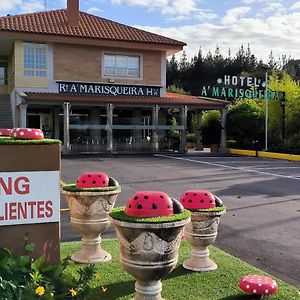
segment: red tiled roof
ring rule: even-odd
[[[80,103],[84,102],[94,104],[104,104],[108,103],[123,104],[130,104],[139,105],[143,104],[156,105],[154,104],[163,105],[168,105],[172,106],[185,105],[193,106],[203,108],[219,108],[224,107],[230,102],[221,100],[203,97],[177,94],[171,93],[166,93],[166,97],[137,97],[115,96],[104,96],[82,95],[72,95],[53,93],[40,93],[26,92],[27,97],[25,98],[29,102],[48,102],[46,103],[61,102]]]
[[[46,11],[44,12],[10,16],[0,17],[0,31],[37,34],[52,35],[71,37],[94,39],[132,42],[156,44],[174,46],[185,46],[186,44],[182,42],[159,35],[135,28],[109,20],[82,12],[80,11],[79,26],[70,27],[67,23],[67,14],[65,9],[60,10]]]

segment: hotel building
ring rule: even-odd
[[[198,115],[198,123],[200,129],[203,110],[219,109],[222,113],[222,129],[220,145],[221,149],[226,149],[225,119],[227,101],[170,93],[166,92],[166,57],[181,51],[186,44],[182,42],[79,11],[79,0],[68,0],[66,9],[19,15],[0,17],[0,128],[23,127],[40,128],[44,130],[46,137],[62,139],[64,153],[102,152],[164,152],[175,148],[184,153],[186,149],[186,127],[188,110],[194,110]],[[180,133],[177,145],[172,138],[172,132]],[[201,147],[200,130],[197,135],[197,145]],[[178,120],[176,124],[171,122],[173,116]]]

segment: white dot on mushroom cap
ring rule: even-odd
[[[257,285],[261,287],[263,285],[261,283],[257,283],[259,284]]]
[[[34,132],[36,133],[34,134],[38,136],[40,134],[38,132]]]
[[[16,137],[17,135],[17,133],[14,133],[13,136]]]
[[[271,288],[274,289],[274,285],[272,285]]]
[[[242,280],[243,282],[247,280],[245,279]]]
[[[31,133],[32,129],[27,129],[29,133],[30,131]]]
[[[24,132],[20,132],[20,135],[23,136],[24,134]]]
[[[254,288],[253,293],[255,294],[257,292]]]
[[[249,289],[251,287],[248,285],[246,285],[246,288]]]
[[[266,289],[265,292],[267,294],[270,292]]]

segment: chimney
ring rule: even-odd
[[[79,26],[79,0],[67,0],[67,23],[68,25],[73,27],[74,26]]]

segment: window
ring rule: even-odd
[[[24,43],[23,45],[24,53],[24,76],[33,77],[46,77],[47,75],[47,65],[46,61],[47,53],[47,46],[44,44]]]
[[[104,57],[104,76],[112,76],[129,77],[133,77],[137,78],[140,77],[140,57],[138,56],[121,55],[105,54]]]
[[[0,85],[4,85],[7,84],[7,67],[3,65],[0,64]]]

